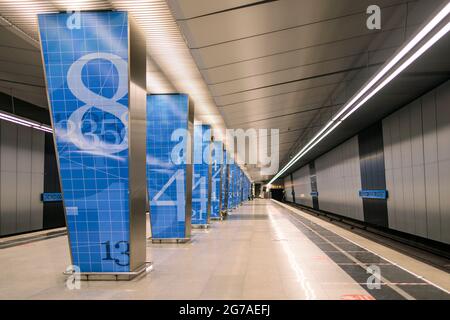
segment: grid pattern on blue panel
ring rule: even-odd
[[[240,167],[238,167],[238,174],[237,191],[237,203],[238,205],[241,204],[242,200],[242,171]]]
[[[226,202],[227,198],[226,194],[227,190],[228,178],[228,171],[226,159],[226,153],[225,153],[223,158],[223,162],[221,176],[222,174],[221,183],[222,184],[221,191],[221,206],[220,210],[225,211],[223,210],[227,210],[227,204]]]
[[[208,223],[208,206],[211,205],[208,200],[208,190],[210,181],[209,162],[210,164],[209,151],[211,140],[211,130],[209,125],[194,125],[194,151],[193,155],[194,159],[193,169],[192,196],[192,218],[191,223],[194,224],[204,225]]]
[[[186,166],[185,151],[187,147],[189,104],[188,96],[183,94],[168,94],[164,95],[147,95],[147,182],[150,207],[152,237],[156,239],[181,239],[186,237]]]
[[[229,165],[229,172],[228,191],[228,207],[229,209],[233,209],[234,207],[234,165],[235,164],[231,163]]]
[[[211,182],[212,186],[211,191],[211,217],[216,218],[220,218],[220,206],[221,176],[223,168],[223,146],[221,141],[214,141],[212,144],[213,147],[211,160],[212,164],[212,173]]]
[[[232,177],[231,182],[232,180],[231,191],[231,206],[233,209],[237,207],[236,202],[237,198],[236,198],[237,180],[237,168],[236,164],[233,163],[231,166],[232,168]]]
[[[234,192],[235,206],[236,208],[239,204],[239,196],[238,198],[239,190],[239,166],[235,165],[235,185]]]
[[[73,25],[67,21],[72,18],[70,13],[43,14],[38,17],[47,84],[47,88],[55,134],[66,217],[73,264],[79,266],[82,272],[129,272],[129,229],[128,176],[128,22],[127,12],[79,12],[79,24]]]

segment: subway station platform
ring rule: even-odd
[[[153,244],[147,241],[147,256],[154,262],[152,271],[131,281],[82,281],[80,289],[68,290],[63,272],[70,263],[67,235],[60,232],[41,237],[34,237],[6,243],[0,241],[0,299],[228,299],[324,299],[357,300],[449,299],[450,280],[448,273],[304,212],[273,200],[257,199],[246,203],[235,210],[223,221],[213,222],[209,230],[195,230],[191,242],[183,244]],[[381,283],[377,286],[367,269],[379,267]]]

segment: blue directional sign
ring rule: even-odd
[[[41,197],[42,202],[59,202],[63,200],[62,198],[62,194],[60,193],[43,193],[42,192]]]
[[[130,226],[129,208],[128,99],[128,58],[128,17],[126,12],[112,11],[78,12],[75,20],[72,13],[39,14],[38,20],[50,107],[60,171],[61,183],[73,264],[79,266],[82,272],[130,272],[129,241]]]
[[[194,151],[193,155],[194,159],[193,169],[192,192],[192,225],[208,225],[209,223],[211,211],[211,164],[211,129],[209,125],[194,125]]]
[[[388,194],[387,190],[361,190],[359,191],[359,195],[361,198],[376,199],[383,199],[383,200],[387,199],[388,195]]]
[[[191,149],[189,142],[189,115],[193,113],[190,109],[188,96],[184,94],[160,94],[147,96],[147,182],[150,205],[150,216],[152,239],[185,239],[190,237],[191,192],[190,190],[192,175],[188,169],[187,154]]]

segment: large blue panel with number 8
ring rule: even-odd
[[[51,113],[55,136],[66,217],[73,264],[79,266],[82,272],[129,272],[129,235],[128,168],[128,17],[126,12],[105,12],[85,12],[46,14],[39,15],[39,26]]]

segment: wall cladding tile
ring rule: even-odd
[[[388,202],[389,224],[391,228],[441,242],[450,243],[450,145],[450,108],[450,81],[446,83],[406,106],[383,120],[383,131],[386,173],[386,183],[389,194]]]

